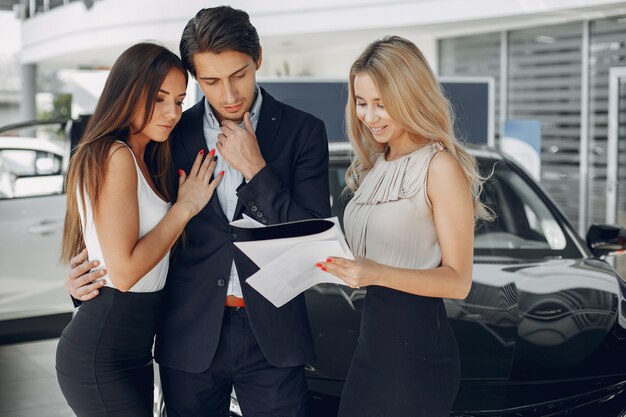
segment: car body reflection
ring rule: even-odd
[[[486,184],[483,199],[497,214],[495,222],[477,224],[472,291],[465,300],[446,300],[446,308],[460,348],[462,381],[452,414],[458,416],[533,416],[544,415],[601,416],[620,416],[626,405],[626,362],[622,359],[626,348],[624,301],[626,286],[624,279],[606,262],[593,256],[587,243],[577,236],[572,226],[536,183],[511,162],[497,153],[483,149],[474,150],[483,172],[495,171],[492,177]],[[317,359],[306,368],[314,415],[334,415],[345,376],[358,338],[361,312],[365,290],[327,285],[317,285],[306,293],[308,307],[316,345]],[[341,216],[346,202],[337,192],[343,188],[342,177],[349,159],[347,149],[338,145],[334,152],[331,145],[331,188],[334,192],[334,215]]]
[[[541,188],[513,163],[497,153],[487,149],[473,149],[484,174],[494,173],[485,186],[483,200],[497,215],[496,221],[477,224],[475,239],[475,258],[472,290],[465,300],[445,300],[446,308],[460,348],[462,381],[452,414],[458,416],[575,416],[624,417],[626,409],[626,282],[602,257],[626,251],[626,230],[619,226],[592,226],[585,240],[578,236],[572,226]],[[46,337],[56,337],[70,319],[72,306],[63,285],[64,268],[57,261],[66,198],[55,182],[47,191],[26,197],[5,194],[0,196],[0,218],[4,235],[0,249],[0,344]],[[359,333],[360,317],[366,290],[323,284],[307,290],[306,296],[317,359],[306,366],[312,417],[335,416],[339,399]],[[341,220],[346,202],[343,179],[350,157],[349,145],[333,143],[330,147],[330,185],[333,214]],[[59,175],[53,160],[33,165],[37,176]],[[164,416],[162,398],[157,394],[155,414]],[[53,134],[63,138],[66,126],[62,124],[53,129]],[[62,173],[66,170],[68,157],[63,154]],[[233,401],[232,416],[240,413]],[[28,126],[29,134],[38,129]]]

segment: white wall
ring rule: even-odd
[[[259,32],[264,55],[263,64],[259,72],[260,77],[293,76],[310,76],[333,79],[345,79],[351,64],[368,43],[385,35],[396,34],[415,41],[437,73],[437,38],[510,29],[626,13],[626,1],[588,0],[436,0],[314,0],[233,0],[230,5],[247,11]],[[69,69],[109,67],[123,50],[133,43],[144,40],[157,40],[177,52],[180,35],[186,23],[200,8],[210,6],[205,0],[101,0],[88,11],[81,1],[26,20],[22,26],[22,63],[37,63],[39,68]],[[79,71],[75,81],[68,81],[65,90],[74,96],[74,113],[91,112],[105,80],[93,81],[94,88],[90,89],[81,84],[92,76]],[[195,97],[188,97],[186,104],[195,102]],[[191,81],[189,94],[193,95],[195,90]]]
[[[369,41],[388,33],[408,32],[410,38],[422,43],[426,53],[433,63],[436,52],[435,39],[443,34],[457,35],[461,32],[494,30],[514,26],[531,26],[549,21],[578,20],[584,17],[626,13],[626,1],[594,0],[397,0],[392,2],[381,0],[232,0],[231,6],[247,10],[262,39],[269,72],[275,72],[283,66],[286,58],[293,71],[336,76],[345,70],[345,66]],[[200,8],[209,6],[205,0],[172,1],[168,0],[105,0],[97,2],[89,11],[79,1],[27,20],[23,26],[23,62],[62,68],[75,68],[79,66],[108,66],[129,44],[148,39],[160,40],[175,51],[184,25]],[[306,66],[296,57],[308,62]]]
[[[334,46],[320,47],[314,50],[310,49],[302,51],[286,52],[268,50],[264,48],[263,64],[258,75],[271,77],[284,76],[312,76],[326,78],[336,78],[343,79],[347,78],[350,67],[369,42],[380,38],[385,35],[398,35],[406,37],[415,43],[420,48],[436,73],[437,70],[437,43],[435,39],[420,37],[400,30],[394,31],[390,30],[384,34],[364,39],[360,42],[340,43]],[[286,73],[286,66],[290,72]]]

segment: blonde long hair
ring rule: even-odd
[[[132,120],[139,111],[140,105],[144,107],[144,118],[138,131],[144,130],[151,118],[159,89],[170,70],[175,69],[181,71],[187,81],[188,74],[179,58],[165,47],[151,43],[139,43],[124,51],[113,65],[95,109],[71,160],[66,186],[67,194],[67,208],[64,227],[61,255],[61,260],[67,262],[85,247],[78,208],[80,203],[85,213],[85,191],[93,208],[97,205],[104,181],[105,167],[108,161],[110,150],[116,140],[127,142],[130,132]],[[169,201],[173,196],[173,187],[171,171],[171,156],[169,143],[150,142],[146,149],[149,170],[156,187]]]
[[[409,40],[396,36],[389,36],[371,43],[351,66],[349,77],[349,95],[346,107],[346,117],[347,133],[355,154],[352,162],[345,175],[347,187],[353,192],[358,188],[363,177],[372,167],[377,157],[386,150],[386,145],[375,141],[372,134],[356,116],[356,101],[354,87],[354,81],[357,74],[368,74],[375,84],[389,116],[413,138],[426,138],[432,143],[440,143],[461,165],[472,191],[475,219],[488,219],[492,217],[490,210],[479,200],[483,179],[479,174],[475,158],[467,152],[454,135],[450,104],[443,94],[440,86],[435,76],[420,50]]]

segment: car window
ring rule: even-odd
[[[531,185],[530,180],[522,176],[507,163],[487,158],[477,158],[483,176],[494,172],[484,184],[481,200],[495,213],[495,219],[489,222],[483,221],[477,222],[475,232],[475,257],[480,258],[491,257],[513,259],[533,259],[578,258],[582,255],[556,214],[553,207],[537,189]],[[331,158],[329,175],[332,209],[332,216],[338,216],[343,223],[343,213],[349,197],[342,193],[345,186],[345,172],[350,160],[347,155],[343,158]]]
[[[6,170],[18,177],[53,175],[57,175],[61,174],[62,164],[62,159],[60,155],[49,152],[34,150],[12,149],[0,149],[0,165]]]
[[[63,192],[63,177],[68,163],[69,153],[69,143],[66,133],[66,122],[44,122],[34,125],[0,128],[0,199],[6,199],[59,194]]]
[[[475,234],[475,253],[479,255],[502,256],[517,258],[560,258],[581,257],[580,253],[566,231],[550,204],[531,184],[507,163],[479,159],[482,173],[494,172],[485,183],[481,199],[495,214],[495,220],[477,222]]]

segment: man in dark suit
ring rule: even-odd
[[[182,61],[198,82],[206,98],[184,113],[171,138],[174,169],[188,172],[197,154],[215,149],[219,161],[215,172],[226,171],[215,196],[187,226],[185,243],[175,252],[164,293],[164,312],[156,342],[156,351],[168,416],[228,416],[231,389],[234,385],[244,416],[307,416],[304,364],[315,356],[303,294],[278,309],[245,282],[258,268],[233,245],[239,238],[228,223],[246,213],[265,225],[330,215],[328,183],[328,152],[325,128],[321,121],[308,114],[279,102],[256,84],[255,74],[263,59],[257,33],[245,12],[224,6],[201,10],[185,27],[180,44]],[[74,297],[84,300],[95,297],[98,284],[82,285],[97,278],[84,272],[93,267],[92,263],[80,264],[87,258],[78,256],[65,284]]]

